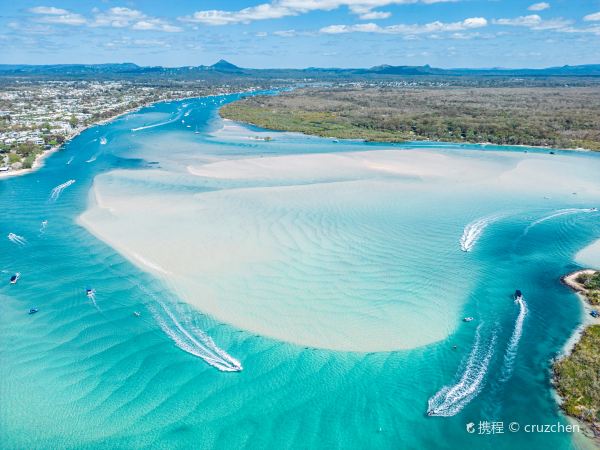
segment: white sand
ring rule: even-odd
[[[251,332],[300,345],[338,350],[381,351],[412,348],[445,339],[460,323],[461,308],[477,277],[477,267],[466,265],[457,244],[464,225],[473,219],[475,204],[491,192],[506,195],[508,205],[521,200],[524,194],[570,196],[574,186],[586,194],[597,192],[589,174],[555,183],[554,178],[570,167],[568,158],[552,160],[544,170],[551,174],[535,174],[545,155],[531,155],[523,164],[520,153],[495,153],[483,159],[479,152],[441,153],[429,150],[383,150],[379,151],[297,155],[222,161],[187,165],[187,174],[161,171],[116,171],[96,177],[90,207],[80,218],[80,223],[142,268],[165,280],[182,299],[220,320]],[[191,194],[187,187],[195,185],[231,186],[224,190]],[[498,207],[482,200],[484,208]]]
[[[600,270],[600,239],[595,242],[582,250],[576,255],[575,259],[580,265]]]

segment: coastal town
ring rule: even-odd
[[[124,113],[155,102],[213,94],[224,94],[240,88],[233,89],[229,84],[217,85],[196,82],[164,83],[137,83],[119,80],[52,80],[18,79],[16,80],[3,80],[0,92],[0,175],[6,176],[22,173],[35,166],[41,157],[58,148],[66,141],[73,137],[89,126],[115,117]]]

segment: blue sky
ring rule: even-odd
[[[131,62],[143,65],[183,66],[209,64],[223,58],[244,67],[368,67],[379,64],[408,65],[428,64],[439,67],[539,67],[559,65],[600,63],[600,0],[550,0],[543,2],[520,0],[293,0],[223,1],[201,0],[64,0],[18,1],[0,0],[0,63],[27,64]]]

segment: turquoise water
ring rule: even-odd
[[[45,168],[25,176],[0,181],[0,269],[7,282],[0,287],[0,443],[3,448],[389,448],[558,449],[585,448],[587,442],[569,434],[510,433],[488,436],[466,433],[465,423],[483,420],[540,424],[565,423],[550,389],[550,363],[583,319],[576,297],[558,282],[560,276],[577,268],[573,255],[600,236],[600,215],[588,209],[597,205],[600,164],[598,155],[508,148],[415,143],[394,147],[272,133],[272,143],[250,138],[264,135],[254,128],[228,131],[215,113],[221,103],[238,98],[234,95],[161,104],[84,132],[47,160]],[[388,152],[405,155],[436,154],[465,171],[448,178],[365,171],[352,165],[334,172],[327,160],[307,159],[310,171],[287,172],[289,159],[265,173],[245,162],[220,172],[211,165],[259,157],[269,165],[272,159],[333,154],[383,164]],[[197,264],[187,273],[173,269],[172,277],[145,270],[79,225],[76,218],[87,211],[93,181],[117,219],[105,230],[107,243],[139,242],[140,254],[170,273],[173,264],[159,251],[164,239],[188,265],[184,249],[208,248],[212,255],[194,254]],[[187,225],[169,215],[192,210],[191,197],[214,219]],[[521,161],[533,161],[538,177],[507,181],[497,174],[518,168]],[[235,242],[233,258],[217,259],[226,242]],[[526,305],[515,305],[511,297],[515,287],[524,290]],[[234,167],[242,174],[232,180],[216,176]],[[491,175],[469,180],[480,163]],[[137,206],[135,217],[120,215],[120,208]],[[16,286],[7,283],[14,272],[22,273]],[[87,286],[97,290],[93,300],[85,296]],[[233,267],[239,253],[250,258]],[[238,246],[260,242],[243,253]],[[35,306],[41,311],[29,317],[26,310]],[[476,319],[467,325],[459,319],[467,315]],[[189,166],[206,172],[190,176]],[[236,367],[238,360],[243,371],[221,371]],[[25,241],[7,239],[11,232]],[[564,168],[557,177],[554,164]],[[439,416],[427,417],[429,407]]]

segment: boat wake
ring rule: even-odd
[[[503,382],[508,380],[512,374],[514,367],[514,363],[517,353],[518,347],[522,334],[524,321],[528,311],[527,305],[523,298],[520,297],[514,301],[519,305],[519,313],[516,320],[513,332],[509,341],[501,370],[500,381]]]
[[[41,226],[39,230],[39,233],[42,234],[44,233],[47,227],[48,223],[48,221],[47,220],[43,220],[41,223]]]
[[[66,182],[59,185],[53,188],[51,192],[50,199],[52,201],[57,201],[60,196],[65,189],[75,183],[75,179],[71,179]]]
[[[74,156],[73,156],[67,161],[66,165],[70,165],[74,159]]]
[[[534,227],[542,223],[555,218],[567,215],[582,213],[588,213],[595,212],[598,210],[595,208],[570,208],[558,210],[533,222],[527,226],[522,236],[524,236]]]
[[[462,251],[467,252],[471,251],[474,247],[476,243],[483,233],[487,226],[499,219],[502,216],[498,215],[493,215],[480,218],[470,223],[465,227],[462,235],[460,239],[460,246]]]
[[[156,302],[147,306],[163,331],[173,340],[177,347],[189,353],[202,359],[207,363],[221,371],[230,372],[241,371],[243,368],[241,363],[216,345],[212,338],[192,324],[182,324],[167,305],[154,296],[152,296]]]
[[[8,239],[12,242],[16,244],[21,246],[25,246],[28,242],[27,241],[24,237],[11,232],[11,233],[8,234]]]
[[[84,162],[89,163],[96,161],[99,155],[99,153],[97,153],[95,154],[87,160]]]
[[[464,370],[457,383],[451,386],[445,386],[429,399],[427,412],[428,416],[435,416],[448,417],[456,415],[460,411],[477,396],[482,389],[493,353],[496,338],[495,334],[486,342],[482,342],[480,332],[481,325],[477,328],[474,344],[465,366]]]
[[[94,289],[90,289],[87,293],[87,297],[88,297],[95,308],[99,311],[101,311],[96,301],[96,292]]]
[[[183,114],[178,114],[177,116],[169,120],[155,124],[147,125],[135,128],[132,128],[131,131],[134,132],[152,128],[162,126],[176,122],[181,119],[182,115]]]

